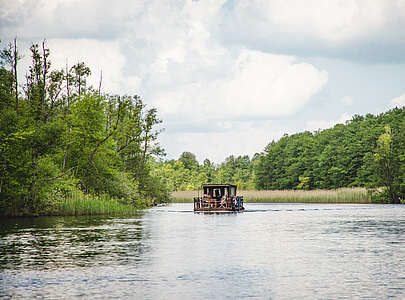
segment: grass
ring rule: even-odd
[[[372,202],[365,188],[342,188],[334,190],[313,190],[309,191],[297,190],[272,190],[256,191],[252,190],[248,191],[238,191],[238,195],[243,195],[245,203],[364,203],[364,204]],[[189,203],[193,203],[193,198],[198,195],[198,191],[181,191],[172,193],[172,202]]]
[[[140,211],[138,209],[149,207],[148,200],[140,201],[140,205],[136,207],[132,205],[123,203],[106,195],[85,195],[82,191],[77,190],[71,192],[66,196],[58,194],[49,197],[49,199],[36,203],[34,210],[29,210],[23,206],[23,203],[17,203],[20,205],[13,205],[5,209],[0,215],[8,217],[48,216],[73,216],[96,215],[133,215]]]
[[[126,204],[121,203],[114,199],[112,199],[105,195],[97,196],[84,195],[79,192],[75,192],[62,201],[57,203],[54,211],[52,215],[74,216],[83,215],[113,215],[134,214],[137,210],[134,206]]]

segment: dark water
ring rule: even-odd
[[[169,206],[147,210],[132,218],[80,217],[59,217],[12,219],[0,220],[0,298],[65,298],[104,299],[108,298],[131,299],[232,299],[238,298],[261,299],[382,299],[390,298],[405,299],[405,206],[376,205],[246,204],[247,211],[239,214],[193,214],[191,204],[174,204]]]

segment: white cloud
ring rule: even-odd
[[[306,35],[316,37],[334,43],[338,43],[357,38],[363,37],[378,29],[383,26],[385,21],[384,16],[384,1],[375,1],[353,0],[349,1],[331,0],[327,1],[311,0],[304,1],[296,0],[274,0],[272,1],[258,1],[258,7],[264,6],[268,9],[263,10],[267,19],[277,27],[281,27],[291,31],[297,31],[302,32]]]
[[[141,83],[141,79],[135,76],[124,76],[123,71],[126,61],[125,56],[121,53],[119,43],[115,41],[108,41],[88,39],[51,39],[46,43],[51,50],[51,60],[55,68],[64,68],[67,60],[70,66],[82,61],[92,70],[92,75],[89,80],[88,84],[97,87],[99,86],[100,73],[102,70],[102,90],[112,93],[126,94],[133,94]]]
[[[85,1],[73,0],[17,0],[13,1],[5,0],[0,0],[0,7],[2,12],[0,16],[0,24],[3,23],[0,29],[0,33],[3,37],[10,38],[18,37],[27,39],[34,38],[95,38],[95,37],[103,39],[112,37],[120,34],[120,31],[124,30],[130,18],[142,12],[144,3],[141,1],[126,1],[121,3],[121,5],[111,5],[111,1],[105,0],[89,0]]]
[[[403,56],[397,47],[405,48],[405,33],[403,29],[405,25],[405,2],[401,0],[395,1],[378,0],[374,1],[362,0],[332,0],[328,1],[316,0],[301,1],[297,0],[255,0],[249,1],[235,0],[234,7],[223,13],[223,26],[217,30],[224,42],[232,44],[248,44],[257,49],[280,53],[292,53],[310,56],[342,57],[344,59],[394,61],[399,59],[403,60]]]
[[[400,107],[405,106],[405,94],[402,95],[391,100],[391,104],[394,108],[396,106]]]
[[[107,92],[140,94],[150,106],[156,106],[167,130],[162,135],[162,143],[171,157],[187,150],[219,161],[229,154],[252,154],[261,150],[271,139],[280,137],[285,131],[294,132],[299,128],[314,130],[330,127],[347,119],[347,114],[336,120],[326,120],[336,107],[359,105],[370,99],[364,92],[356,93],[355,89],[371,91],[362,87],[346,84],[348,96],[341,98],[339,105],[328,103],[328,99],[336,99],[336,91],[340,91],[341,80],[329,71],[331,65],[322,63],[322,56],[374,61],[375,59],[405,61],[405,0],[386,1],[348,0],[344,1],[254,0],[206,0],[202,1],[184,0],[125,0],[112,3],[108,0],[0,0],[0,35],[6,41],[17,36],[23,46],[47,38],[54,66],[64,67],[68,58],[70,66],[81,59],[92,68],[93,75],[88,83],[98,86],[100,70],[103,70],[103,90]],[[320,106],[313,112],[302,108],[309,104]],[[401,96],[391,104],[404,104]],[[20,66],[27,66],[28,54]],[[298,116],[297,112],[307,113],[308,117]],[[372,78],[367,84],[376,84],[377,80]],[[321,64],[310,58],[320,58]],[[322,113],[322,117],[312,116],[316,113]],[[315,120],[304,124],[310,118]],[[276,127],[283,123],[283,128]]]
[[[306,123],[306,130],[310,131],[314,131],[327,129],[332,127],[337,124],[345,124],[346,121],[350,120],[352,116],[351,115],[347,113],[343,113],[337,120],[312,120]]]
[[[121,53],[120,44],[116,41],[89,39],[51,39],[45,41],[47,46],[50,50],[50,60],[53,69],[66,69],[66,63],[70,67],[79,62],[84,62],[90,69],[92,73],[87,81],[87,85],[98,88],[100,79],[100,74],[102,71],[102,91],[110,93],[135,95],[142,83],[142,78],[133,74],[126,74],[124,69],[128,59]],[[28,43],[18,43],[23,55],[23,58],[19,65],[19,78],[24,78],[29,65],[31,64],[31,56]]]
[[[234,62],[233,66],[228,75],[223,78],[192,83],[177,87],[173,91],[158,94],[156,104],[162,113],[170,118],[179,115],[189,120],[194,119],[238,119],[250,117],[266,119],[293,114],[309,101],[311,97],[325,85],[328,79],[327,73],[317,69],[308,63],[296,63],[293,57],[269,54],[256,51],[244,50]]]
[[[346,106],[352,106],[353,104],[353,98],[350,96],[345,96],[340,100],[343,105]]]
[[[231,111],[227,110],[228,114],[244,116],[252,116],[273,117],[283,115],[290,115],[294,113],[306,103],[317,92],[321,89],[328,79],[327,72],[318,70],[312,65],[305,63],[295,63],[295,58],[286,56],[274,55],[256,51],[244,50],[240,55],[235,64],[231,80],[225,84],[223,97],[224,101],[224,109],[232,107]]]

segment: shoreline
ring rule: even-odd
[[[358,187],[354,188],[343,188],[331,190],[244,190],[238,191],[238,195],[243,196],[245,203],[326,203],[324,204],[333,203],[372,204],[371,195],[367,192],[366,188],[361,188]],[[185,203],[193,203],[193,198],[198,195],[198,191],[178,191],[171,194],[172,198],[172,202]]]

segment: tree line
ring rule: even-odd
[[[237,185],[239,189],[254,189],[255,187],[253,180],[253,162],[248,155],[240,156],[236,157],[232,155],[228,157],[219,165],[212,162],[207,158],[200,165],[194,154],[190,152],[183,152],[177,160],[174,159],[170,160],[155,162],[155,171],[162,179],[171,191],[197,190],[201,188],[202,184],[213,183],[232,183]]]
[[[89,195],[103,195],[123,203],[139,207],[168,201],[171,191],[196,190],[206,183],[235,183],[239,189],[279,190],[290,189],[334,189],[342,187],[368,187],[376,201],[398,203],[405,198],[405,107],[392,109],[378,115],[356,115],[344,124],[338,124],[330,129],[286,135],[277,141],[270,142],[262,153],[257,153],[251,158],[247,155],[227,157],[222,163],[216,164],[206,158],[201,165],[193,153],[183,152],[178,159],[163,160],[164,152],[158,142],[160,120],[156,108],[147,108],[140,96],[114,95],[101,92],[101,79],[98,87],[92,87],[86,83],[92,71],[82,62],[59,69],[53,68],[50,59],[50,52],[45,43],[31,45],[30,50],[31,63],[23,81],[18,76],[18,66],[21,56],[15,40],[0,52],[0,215],[12,210],[33,214],[42,214],[52,210],[55,204],[77,191]]]
[[[33,44],[30,48],[31,63],[23,82],[18,76],[18,64],[21,57],[16,40],[1,51],[0,64],[0,214],[4,214],[11,208],[29,213],[43,213],[51,209],[54,204],[73,192],[79,190],[86,194],[95,195],[105,194],[112,198],[136,206],[144,206],[152,203],[167,201],[169,194],[165,184],[151,172],[153,158],[165,154],[157,140],[159,133],[157,126],[161,123],[155,108],[147,108],[140,96],[114,95],[101,92],[101,78],[99,88],[88,86],[87,81],[92,71],[82,62],[59,69],[52,68],[49,49],[44,41],[41,45]]]
[[[290,135],[285,135],[277,141],[273,141],[268,144],[262,153],[255,154],[251,160],[248,156],[230,156],[218,165],[211,163],[207,158],[200,166],[193,153],[185,152],[177,159],[158,163],[157,168],[166,180],[170,190],[195,190],[205,183],[228,183],[237,184],[239,189],[278,190],[293,189],[335,189],[343,187],[367,187],[372,194],[375,201],[384,202],[399,203],[401,199],[405,199],[405,107],[393,109],[378,115],[368,114],[364,116],[356,115],[344,124],[338,124],[329,129],[312,132],[308,131]]]
[[[371,188],[380,187],[385,187],[384,192],[378,195],[392,203],[399,203],[400,199],[405,199],[405,108],[395,108],[387,112],[377,115],[368,114],[364,116],[355,115],[352,119],[344,124],[337,124],[332,128],[313,133],[305,132],[283,137],[277,142],[272,141],[261,155],[255,170],[256,178],[255,184],[258,189],[334,189],[342,187],[354,187],[359,186]]]

